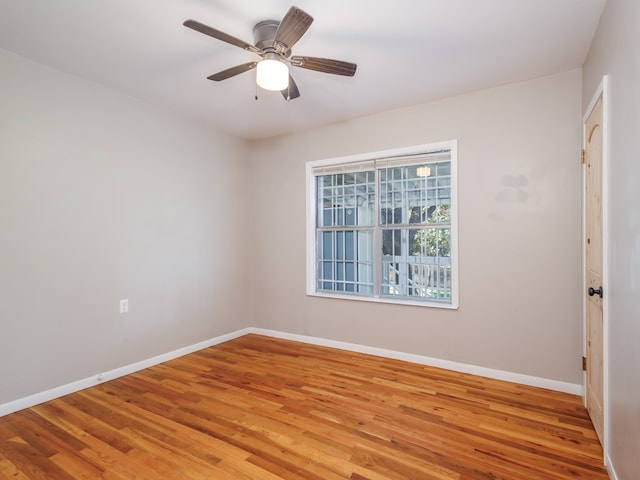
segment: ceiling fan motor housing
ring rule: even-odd
[[[265,20],[256,24],[253,29],[254,41],[254,45],[264,52],[275,51],[274,42],[275,35],[280,22],[276,20]],[[287,49],[286,51],[278,52],[287,57],[291,56],[291,49]]]

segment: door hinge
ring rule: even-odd
[[[585,371],[587,370],[587,361],[586,357],[583,356],[582,359],[582,370]]]
[[[581,152],[581,163],[584,164],[586,163],[586,154],[584,149],[582,149]]]

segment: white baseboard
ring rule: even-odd
[[[249,328],[223,335],[147,359],[112,370],[79,380],[0,405],[0,417],[23,409],[28,408],[95,385],[162,363],[211,346],[251,333]]]
[[[259,328],[250,327],[204,341],[144,360],[41,392],[0,405],[0,417],[75,392],[179,357],[251,333],[278,338],[292,340],[310,344],[335,348],[400,360],[471,374],[578,395],[582,395],[582,386],[565,382],[498,370],[408,353],[338,341]]]
[[[582,385],[516,373],[498,370],[424,356],[362,345],[314,337],[252,327],[247,329],[252,333],[317,345],[374,355],[382,357],[406,361],[418,364],[435,367],[501,380],[578,395],[582,395],[583,389]]]
[[[606,457],[605,465],[608,473],[611,480],[618,480],[619,477],[618,477],[609,454],[607,454]]]

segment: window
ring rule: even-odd
[[[307,208],[307,292],[312,295],[457,308],[456,163],[456,142],[437,144],[360,156],[311,162],[307,164],[308,203]]]

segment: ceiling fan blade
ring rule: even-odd
[[[299,56],[292,56],[290,59],[290,63],[295,66],[325,73],[347,76],[353,76],[357,70],[357,65],[353,63],[336,60],[313,57]]]
[[[254,46],[223,32],[203,24],[194,20],[190,19],[183,22],[183,25],[194,30],[214,38],[254,53],[261,53],[261,50]]]
[[[284,98],[288,101],[300,97],[300,93],[298,88],[292,76],[289,74],[289,83],[288,88],[281,91]]]
[[[313,21],[313,17],[297,7],[292,6],[278,26],[274,38],[274,47],[278,52],[283,53],[289,51],[292,47],[302,36],[306,32]]]
[[[250,62],[244,64],[238,65],[211,75],[207,78],[214,81],[221,81],[253,69],[257,66],[257,62]]]

